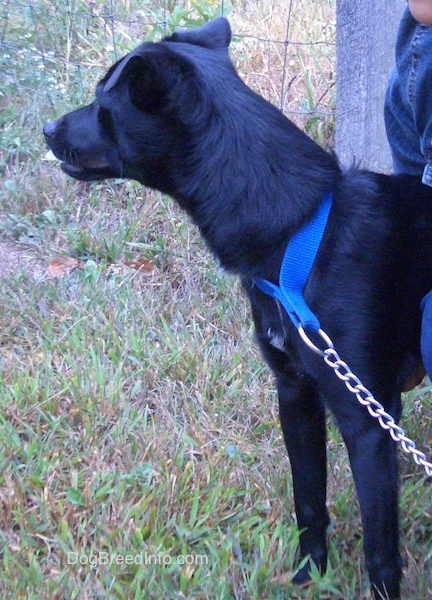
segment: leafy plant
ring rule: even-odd
[[[189,4],[180,4],[176,2],[172,2],[165,8],[152,11],[155,21],[147,35],[148,41],[154,41],[159,38],[170,34],[180,27],[194,27],[202,25],[213,19],[223,15],[227,16],[232,9],[229,3],[207,0],[194,0]]]

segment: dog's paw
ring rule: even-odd
[[[326,561],[322,561],[318,564],[314,561],[312,559],[308,559],[304,565],[300,568],[293,578],[293,583],[300,586],[306,586],[312,582],[311,572],[318,572],[322,574],[326,571]]]

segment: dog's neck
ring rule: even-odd
[[[323,197],[337,186],[340,171],[336,160],[310,139],[274,107],[248,90],[248,112],[240,115],[237,122],[232,117],[229,123],[221,119],[206,124],[206,134],[201,145],[197,145],[190,155],[190,172],[186,168],[179,187],[171,193],[187,211],[200,229],[211,250],[215,253],[224,268],[246,277],[258,276],[275,279],[279,270],[284,250],[289,238],[313,214]]]

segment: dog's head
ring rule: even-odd
[[[44,134],[50,148],[62,164],[63,171],[76,179],[88,181],[117,177],[136,179],[142,183],[169,193],[173,191],[170,180],[174,171],[179,169],[182,155],[193,156],[195,132],[208,126],[212,118],[217,118],[213,99],[220,97],[228,78],[231,83],[239,80],[229,59],[227,49],[232,38],[228,21],[221,17],[197,29],[179,31],[157,43],[145,43],[113,65],[97,86],[94,102],[44,125]]]

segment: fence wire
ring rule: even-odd
[[[0,62],[2,126],[13,103],[18,109],[33,103],[35,111],[42,116],[54,110],[60,112],[91,99],[94,85],[109,65],[144,40],[155,41],[179,27],[194,27],[224,13],[230,19],[234,33],[231,55],[245,82],[279,107],[320,141],[331,145],[333,128],[335,39],[334,0],[291,0],[287,2],[257,0],[233,6],[226,0],[221,3],[214,0],[61,0],[57,2],[50,0],[21,1],[0,0]]]

